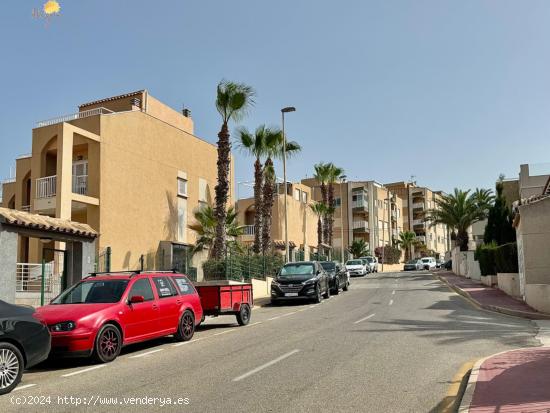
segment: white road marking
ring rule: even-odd
[[[394,299],[390,300],[389,305],[391,306],[393,304],[393,300]]]
[[[145,353],[138,354],[138,355],[131,356],[128,358],[139,358],[147,356],[151,354],[159,352],[165,350],[163,349],[156,349]]]
[[[244,379],[258,372],[279,362],[289,357],[294,354],[298,353],[300,350],[296,349],[279,357],[256,368],[244,374],[233,379],[233,383]]]
[[[392,293],[392,295],[395,295],[395,290],[393,290]]]
[[[256,322],[248,325],[245,327],[250,327],[255,325],[262,324],[262,322],[258,321],[260,322]]]
[[[212,334],[212,336],[216,336],[229,333],[236,330],[231,329],[229,330],[226,330],[218,333]]]
[[[373,317],[374,316],[376,315],[374,313],[361,319],[354,322],[354,324],[357,324],[361,322],[369,319]]]
[[[294,314],[295,314],[299,311],[293,311],[295,312],[291,312],[283,314],[279,316],[273,317],[268,319],[268,321],[276,320],[277,319],[288,316]]]
[[[199,338],[193,339],[189,341],[181,342],[171,345],[174,347],[177,347],[188,344],[203,340],[209,337],[201,337]]]
[[[16,387],[13,391],[15,392],[16,391],[22,390],[36,386],[38,384],[26,384],[28,385],[24,385]]]
[[[80,370],[70,373],[62,375],[61,377],[69,377],[84,373],[101,368],[106,367],[106,366],[104,363],[103,365],[99,365],[90,367],[85,369]]]

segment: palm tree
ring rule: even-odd
[[[412,247],[419,245],[419,244],[416,238],[416,234],[411,231],[400,232],[398,240],[396,242],[401,248],[405,250],[405,259],[407,260],[411,259]]]
[[[227,212],[226,208],[228,200],[229,184],[230,153],[231,149],[230,135],[228,124],[230,120],[238,121],[246,115],[249,109],[253,104],[254,91],[251,87],[241,83],[236,83],[223,80],[217,86],[216,108],[222,118],[222,126],[218,136],[217,148],[218,150],[217,171],[218,179],[215,189],[215,203],[216,233],[212,249],[212,253],[213,257],[219,259],[223,254],[225,247],[225,240],[224,227],[226,220]]]
[[[330,176],[330,164],[322,162],[314,165],[314,177],[320,185],[321,195],[321,202],[325,204],[325,206],[329,207],[328,189],[327,184],[329,180]],[[323,228],[323,237],[325,241],[329,239],[328,234],[327,220],[325,218]]]
[[[336,206],[334,196],[334,184],[342,178],[344,174],[344,169],[340,167],[335,166],[332,162],[327,165],[328,174],[327,172],[327,203],[328,207],[327,214],[327,222],[326,224],[327,228],[326,233],[327,231],[328,238],[326,238],[326,243],[332,247],[333,234],[334,214]]]
[[[189,227],[196,231],[198,236],[192,252],[194,254],[205,249],[209,249],[209,258],[213,257],[213,251],[212,247],[216,237],[217,220],[214,209],[209,204],[194,211],[194,215],[196,222]],[[244,226],[238,226],[237,213],[232,206],[227,211],[226,218],[226,222],[223,227],[224,235],[224,242],[230,243],[232,247],[237,245],[237,237],[243,234],[244,230]]]
[[[317,235],[318,239],[317,246],[318,244],[318,251],[323,243],[323,225],[322,221],[325,216],[327,207],[324,203],[320,202],[316,202],[309,205],[311,209],[317,216]]]
[[[267,158],[264,164],[264,175],[263,198],[261,213],[262,213],[262,252],[265,253],[271,244],[271,234],[272,212],[274,201],[274,195],[276,188],[276,176],[273,161],[274,158],[279,159],[283,157],[283,136],[281,131],[277,129],[271,129],[275,139],[270,139],[266,148]],[[290,157],[301,151],[301,147],[296,141],[286,141],[286,156]]]
[[[271,129],[261,124],[252,135],[245,127],[238,130],[238,140],[240,148],[255,158],[254,169],[254,194],[255,204],[254,227],[254,239],[253,250],[256,254],[262,251],[262,212],[263,196],[264,176],[263,171],[262,158],[268,154],[268,148],[273,145],[273,142],[278,139],[279,131],[275,129]]]
[[[354,258],[358,258],[369,254],[369,251],[366,242],[362,239],[358,239],[360,240],[354,240],[349,248],[349,252],[353,255]]]
[[[444,224],[450,229],[456,232],[456,241],[459,246],[461,251],[467,251],[469,239],[468,230],[471,225],[486,218],[491,204],[490,198],[488,198],[489,193],[485,190],[477,190],[470,195],[470,190],[464,191],[455,188],[454,193],[446,195],[436,201],[436,208],[427,210],[425,214],[424,220],[432,226],[439,224]]]

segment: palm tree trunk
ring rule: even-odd
[[[226,122],[224,122],[218,136],[218,141],[217,145],[218,155],[217,165],[218,181],[215,190],[215,216],[217,221],[216,230],[216,235],[212,250],[212,256],[216,259],[220,259],[224,253],[225,247],[225,224],[227,212],[226,209],[228,199],[229,185],[230,151],[231,147],[229,130]]]
[[[333,237],[334,215],[335,202],[334,195],[334,186],[332,182],[328,186],[328,193],[327,197],[328,205],[330,209],[328,216],[328,223],[327,221],[328,230],[327,228],[328,233],[327,244],[332,246],[333,242]]]
[[[323,229],[321,217],[322,216],[318,216],[317,228],[318,244],[318,248],[320,248],[322,243],[323,243]]]
[[[262,252],[265,254],[271,244],[271,233],[272,215],[272,211],[274,200],[275,183],[273,177],[267,175],[265,178],[265,182],[263,188],[262,222]],[[268,158],[263,166],[265,170],[272,168],[273,163],[270,157]]]
[[[325,214],[323,222],[323,238],[325,242],[328,242],[329,236],[329,228],[328,226],[329,218],[328,214]],[[329,206],[328,201],[328,191],[325,182],[321,183],[321,189],[322,201],[324,205],[328,207]]]
[[[257,158],[254,165],[254,175],[255,179],[254,188],[255,208],[254,223],[254,240],[253,251],[258,254],[262,249],[262,205],[263,193],[262,195],[263,187],[263,176],[262,165],[259,158]]]
[[[469,238],[467,230],[458,230],[457,237],[457,243],[460,247],[460,251],[468,251],[468,248]]]

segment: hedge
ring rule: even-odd
[[[496,271],[499,273],[519,273],[518,262],[517,245],[515,242],[513,243],[504,244],[496,248],[495,253],[495,257]]]
[[[382,257],[382,253],[384,256],[384,264],[398,264],[401,256],[401,250],[398,248],[390,246],[386,246],[384,247],[377,247],[375,250],[375,254],[381,261]]]
[[[497,275],[495,258],[496,252],[497,247],[495,243],[479,245],[476,251],[475,258],[479,263],[481,274],[482,276],[491,275]]]

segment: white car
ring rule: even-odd
[[[345,265],[346,271],[348,271],[350,276],[364,276],[368,273],[366,266],[361,259],[354,259],[352,260],[348,260]]]
[[[437,264],[436,259],[433,257],[425,257],[421,259],[423,269],[428,270],[432,270],[436,268]]]
[[[363,259],[367,261],[368,263],[368,271],[371,273],[378,272],[378,261],[376,257],[370,256],[361,257],[361,259]]]

